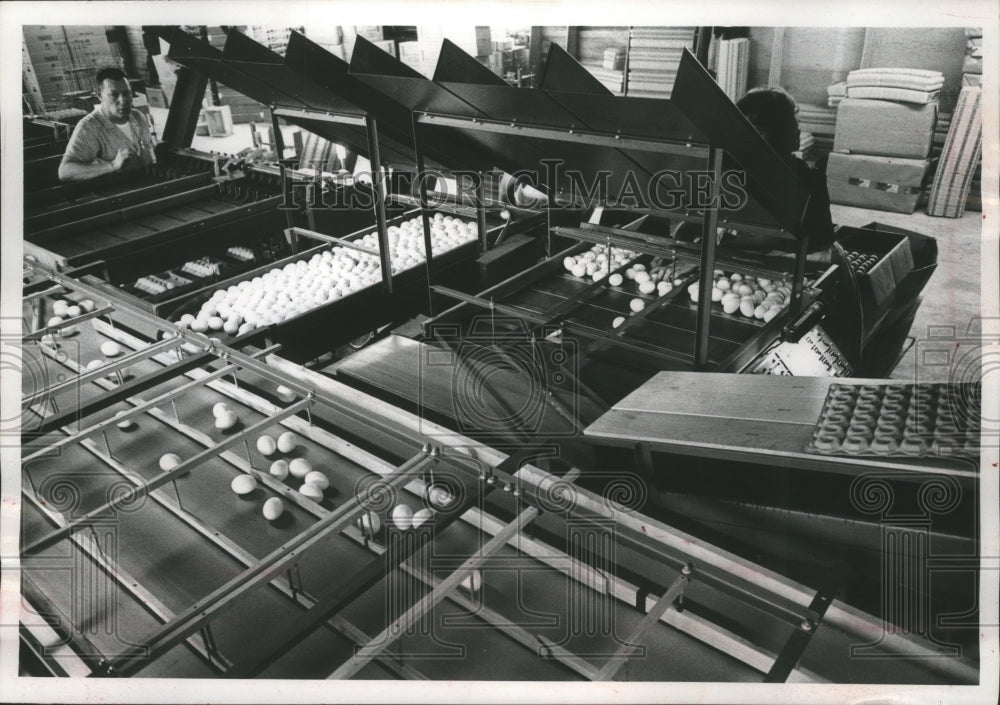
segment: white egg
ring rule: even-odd
[[[284,432],[277,438],[277,449],[283,453],[289,453],[293,451],[297,444],[297,438],[295,434],[291,432]]]
[[[280,480],[284,480],[289,474],[289,465],[288,460],[280,459],[273,462],[270,467],[269,470],[270,475]]]
[[[66,310],[66,316],[71,317],[75,317],[81,315],[81,307],[77,305],[71,305]]]
[[[203,333],[208,330],[208,324],[206,319],[200,318],[196,318],[190,325],[191,329],[196,332]]]
[[[159,460],[159,466],[161,470],[166,471],[171,470],[180,464],[181,460],[179,456],[173,453],[166,453]]]
[[[237,424],[238,418],[235,412],[227,409],[215,418],[215,425],[217,429],[224,431],[231,429]]]
[[[86,370],[91,371],[98,369],[104,366],[104,361],[100,360],[91,360],[86,366]]]
[[[100,352],[107,357],[114,357],[122,353],[122,348],[116,341],[106,341],[100,345]]]
[[[404,504],[399,504],[393,510],[391,516],[392,521],[396,528],[403,531],[408,530],[412,525],[413,512],[409,506]]]
[[[481,570],[475,569],[461,581],[459,588],[470,595],[477,595],[481,589],[483,581]]]
[[[299,489],[300,494],[315,501],[322,501],[323,497],[323,491],[320,487],[305,482]]]
[[[613,286],[619,286],[623,283],[623,279],[622,274],[616,272],[608,277],[608,282]]]
[[[122,431],[126,431],[130,430],[136,426],[135,422],[130,418],[126,418],[117,423],[117,427]],[[115,415],[120,417],[127,413],[127,410],[122,410]]]
[[[314,485],[322,490],[326,490],[330,484],[328,478],[321,471],[311,471],[304,476],[304,482],[307,484]]]
[[[455,499],[453,494],[445,488],[439,487],[432,487],[428,494],[428,499],[431,505],[438,509],[444,509],[450,506]]]
[[[54,303],[52,309],[54,314],[57,316],[65,316],[67,312],[69,305],[66,301],[60,300],[55,302]]]
[[[415,529],[432,518],[432,511],[427,508],[423,508],[414,513],[413,513],[411,521],[412,527]]]
[[[53,327],[59,325],[63,322],[63,318],[58,316],[54,316],[49,318],[47,322],[47,327]]]
[[[246,495],[257,489],[257,483],[256,478],[250,475],[239,475],[232,480],[231,489],[238,495]]]
[[[313,470],[310,462],[304,458],[295,458],[289,462],[289,471],[291,475],[297,478],[303,478]]]
[[[613,328],[620,327],[624,323],[626,319],[622,316],[618,316],[613,320],[612,324]]]
[[[645,300],[638,298],[633,298],[629,303],[630,309],[634,312],[638,312],[643,310],[645,306]]]
[[[273,521],[279,518],[284,511],[285,507],[284,503],[279,497],[271,497],[263,504],[263,516],[268,520]]]
[[[381,521],[379,515],[373,512],[368,512],[360,517],[357,522],[357,524],[362,531],[370,535],[375,535],[381,530]]]
[[[212,406],[212,411],[213,415],[217,418],[224,412],[229,410],[228,405],[224,402],[219,402]]]
[[[570,272],[576,277],[582,277],[586,275],[586,268],[582,265],[576,264]]]
[[[83,312],[92,312],[95,308],[95,304],[93,300],[87,299],[82,300],[78,304]]]
[[[276,445],[274,439],[267,435],[262,435],[257,439],[256,446],[259,452],[265,456],[270,456],[276,451]]]
[[[645,294],[649,294],[653,292],[656,288],[656,284],[651,280],[647,279],[639,284],[638,289],[640,293]]]

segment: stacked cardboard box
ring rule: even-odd
[[[58,105],[63,102],[62,95],[68,92],[92,89],[96,71],[105,66],[122,66],[122,62],[113,56],[107,41],[104,25],[68,26],[44,25],[24,25],[23,30],[23,66],[29,66],[42,101],[47,104]]]
[[[938,104],[935,97],[944,77],[935,72],[891,68],[851,71],[847,81],[847,97],[838,102],[835,136],[827,168],[827,179],[831,202],[895,212],[912,213],[916,208],[930,164],[929,158],[938,121]],[[858,88],[861,96],[878,95],[886,98],[859,98]]]
[[[963,215],[973,179],[981,158],[982,141],[981,88],[966,86],[961,91],[930,193],[927,209],[928,215],[944,217],[959,217]]]
[[[626,91],[627,95],[635,97],[669,98],[672,89],[680,59],[684,49],[694,50],[696,27],[631,27],[629,33],[629,45],[626,63],[627,64]]]
[[[749,38],[736,38],[738,39],[720,40],[717,61],[717,82],[734,102],[746,92],[750,52]]]

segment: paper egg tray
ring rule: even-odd
[[[894,456],[915,458],[928,457],[978,457],[980,450],[980,414],[979,410],[980,388],[979,383],[925,383],[912,385],[897,384],[861,385],[831,384],[823,408],[806,452],[831,455],[868,456],[879,457]]]
[[[846,250],[848,263],[852,270],[857,274],[865,274],[873,268],[881,259],[880,255],[869,253]]]

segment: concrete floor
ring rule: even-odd
[[[936,238],[938,246],[938,266],[923,292],[923,300],[910,333],[917,342],[903,358],[892,375],[894,379],[926,381],[965,380],[978,379],[979,362],[985,354],[993,355],[995,346],[985,344],[982,337],[981,312],[982,217],[980,213],[969,211],[961,218],[956,219],[931,217],[920,211],[911,215],[878,211],[835,205],[831,209],[834,222],[841,225],[859,226],[875,222],[907,229]]]

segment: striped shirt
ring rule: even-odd
[[[137,110],[132,109],[129,119],[133,134],[139,139],[133,141],[114,123],[110,121],[98,105],[93,111],[78,122],[70,139],[65,154],[70,160],[85,164],[92,164],[95,160],[114,161],[120,148],[129,150],[131,157],[140,159],[142,164],[151,164],[155,162],[153,150],[154,144],[145,115]]]

